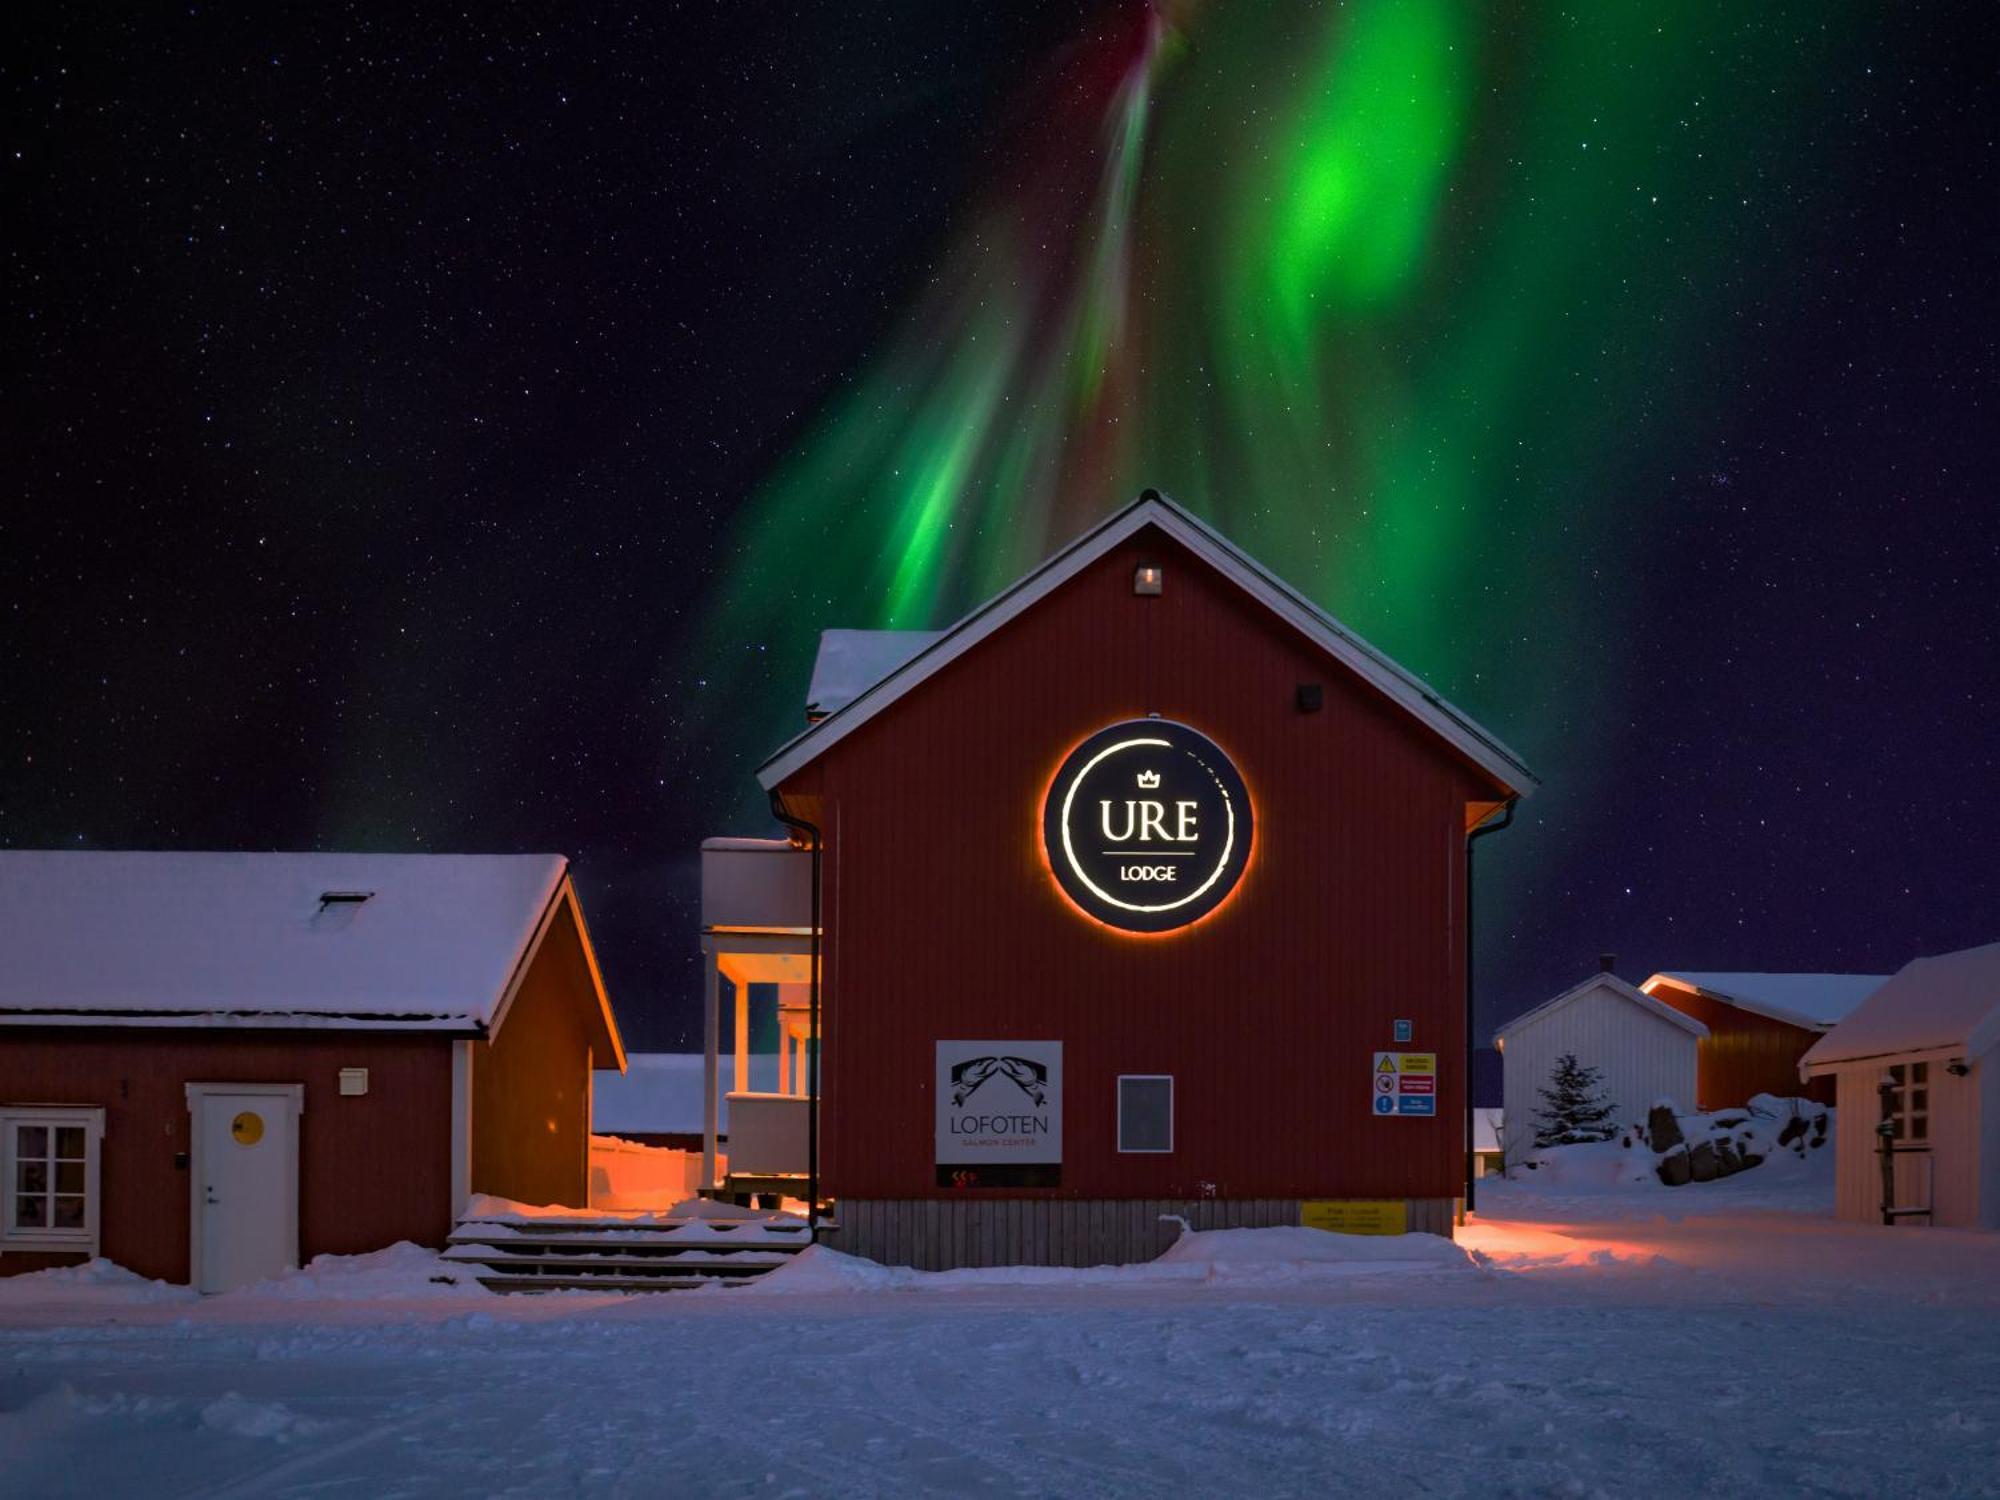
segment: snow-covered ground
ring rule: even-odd
[[[2000,1495],[2000,1236],[1836,1225],[1818,1164],[1736,1178],[1677,1190],[1490,1184],[1459,1251],[1436,1239],[1350,1241],[1302,1230],[1197,1236],[1155,1265],[1120,1271],[889,1272],[819,1251],[751,1291],[504,1298],[431,1278],[454,1273],[407,1247],[207,1301],[104,1269],[0,1283],[0,1489],[13,1495],[854,1495]]]

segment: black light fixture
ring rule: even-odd
[[[1157,563],[1141,563],[1135,570],[1133,588],[1134,595],[1147,596],[1157,596],[1162,593],[1163,583],[1163,568]]]
[[[1324,690],[1322,684],[1314,682],[1297,684],[1295,700],[1298,711],[1302,713],[1315,713],[1320,711],[1324,704]]]

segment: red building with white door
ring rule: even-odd
[[[144,1275],[216,1291],[278,1274],[319,1254],[373,1251],[403,1239],[440,1247],[472,1193],[581,1208],[587,1201],[592,1067],[621,1069],[625,1058],[564,858],[551,855],[501,856],[0,851],[0,1275],[72,1263],[100,1254]]]
[[[739,1057],[751,983],[777,980],[781,1029],[801,1063],[778,1094],[729,1093],[730,1154],[710,1164],[717,1189],[751,1191],[816,1179],[840,1249],[925,1266],[1011,1261],[1083,1264],[1149,1258],[1172,1236],[1162,1212],[1206,1225],[1320,1222],[1448,1231],[1466,1176],[1467,836],[1534,786],[1523,764],[1492,736],[1184,510],[1150,492],[945,632],[877,637],[829,631],[812,692],[812,723],[758,771],[792,841],[714,840],[704,852],[711,1062],[720,1077],[722,980],[736,986]],[[809,1101],[811,1036],[820,1037],[816,1122]],[[809,983],[816,930],[820,993]]]

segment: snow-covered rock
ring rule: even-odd
[[[1596,1192],[1650,1182],[1672,1188],[1715,1182],[1760,1166],[1776,1155],[1803,1162],[1818,1152],[1830,1159],[1833,1109],[1813,1101],[1759,1094],[1744,1107],[1682,1115],[1670,1100],[1656,1101],[1645,1124],[1628,1126],[1614,1141],[1544,1148],[1526,1164],[1527,1174],[1546,1187],[1569,1192]]]

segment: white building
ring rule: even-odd
[[[1836,1213],[1856,1222],[2000,1228],[2000,943],[1910,962],[1804,1054],[1799,1065],[1802,1077],[1833,1077],[1836,1087]]]
[[[1653,1102],[1665,1096],[1687,1110],[1695,1097],[1698,1045],[1708,1034],[1708,1027],[1607,972],[1601,972],[1506,1023],[1494,1035],[1503,1059],[1503,1157],[1509,1168],[1533,1154],[1541,1088],[1548,1086],[1558,1058],[1567,1053],[1600,1072],[1605,1098],[1615,1106],[1614,1124],[1642,1123]]]

